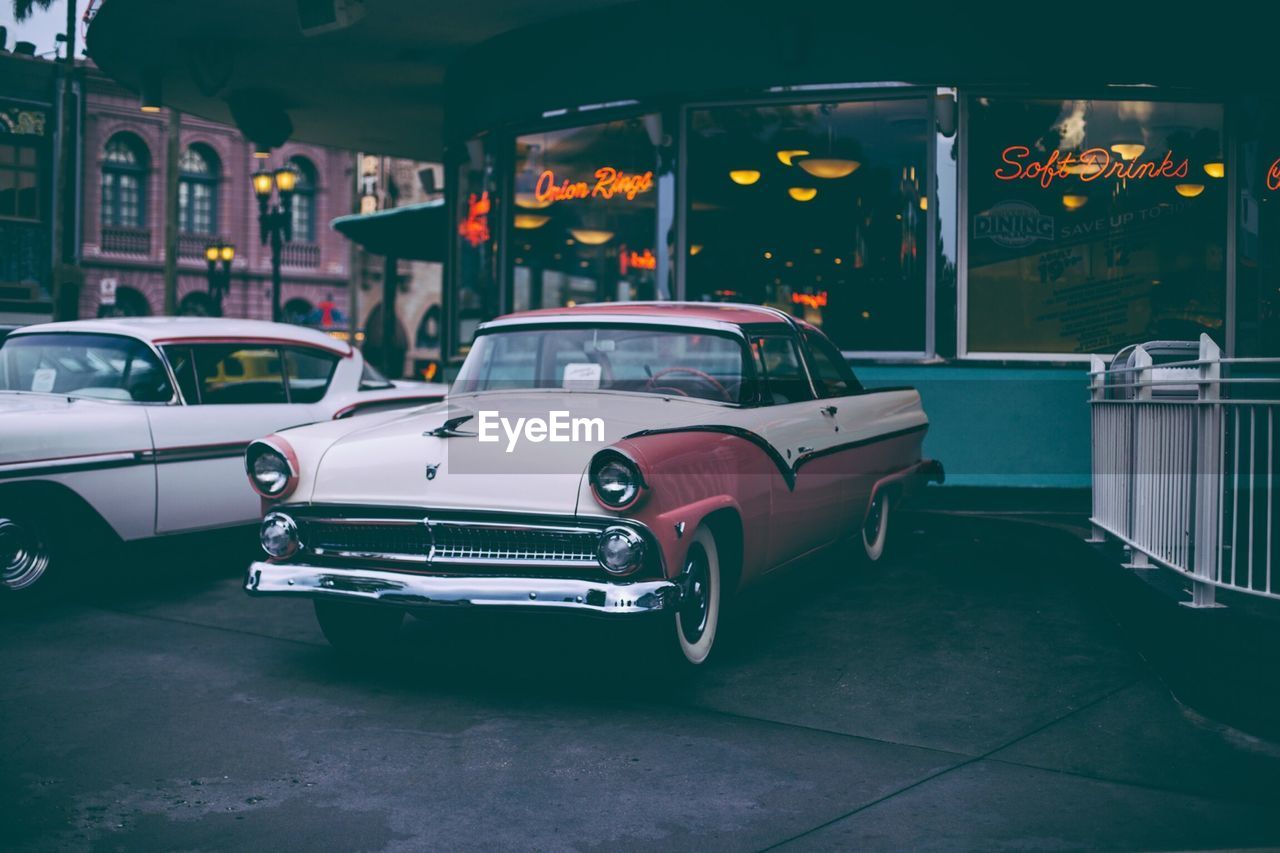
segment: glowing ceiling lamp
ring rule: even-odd
[[[808,202],[817,196],[817,189],[810,187],[789,187],[788,192],[791,198],[799,202]]]
[[[700,253],[703,248],[703,244],[692,244],[689,248],[690,255],[696,255]]]
[[[927,211],[928,207],[928,198],[923,196],[919,200],[919,208],[923,211]]]
[[[1121,157],[1124,161],[1131,161],[1142,155],[1146,149],[1144,144],[1138,143],[1122,142],[1111,144],[1110,149]]]
[[[736,169],[729,172],[730,179],[736,184],[744,186],[748,186],[754,184],[760,179],[761,175],[760,171],[749,169]]]
[[[806,158],[797,161],[797,165],[812,176],[825,179],[836,179],[845,177],[851,174],[859,168],[861,164],[859,161],[839,158]]]
[[[568,230],[572,236],[581,243],[592,246],[602,245],[612,240],[614,236],[614,232],[600,229],[578,228],[572,228]]]
[[[553,199],[547,198],[539,199],[535,193],[531,192],[517,192],[515,195],[515,202],[518,207],[535,210],[539,209],[543,209],[549,206],[553,203]]]
[[[1215,179],[1222,179],[1225,175],[1225,164],[1220,161],[1213,161],[1204,163],[1203,168],[1206,174]]]
[[[517,229],[536,229],[542,227],[549,221],[550,217],[546,215],[532,214],[523,214],[519,213],[514,216],[514,224]]]
[[[781,163],[786,166],[791,166],[795,165],[794,158],[807,156],[811,152],[801,149],[784,149],[776,151],[776,156]]]
[[[1070,193],[1062,195],[1062,203],[1065,208],[1070,211],[1078,210],[1087,204],[1088,200],[1088,196],[1080,194],[1071,194]]]
[[[1189,183],[1183,183],[1175,185],[1175,190],[1181,197],[1192,198],[1199,196],[1204,191],[1205,187],[1203,184]]]

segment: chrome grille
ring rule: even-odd
[[[300,519],[303,547],[315,555],[420,563],[426,565],[505,566],[598,568],[596,552],[600,531],[594,528],[452,519],[437,520],[421,517],[400,519],[322,518]]]

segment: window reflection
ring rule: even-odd
[[[657,178],[661,120],[651,115],[576,128],[519,136],[516,141],[515,196],[512,211],[513,309],[568,306],[592,301],[623,301],[655,298],[658,255],[667,250],[657,245]]]
[[[977,98],[969,100],[968,161],[968,350],[983,352],[1042,353],[1114,352],[1127,344],[1157,339],[1193,340],[1205,331],[1222,341],[1227,192],[1222,140],[1222,109],[1219,105],[1122,101]]]
[[[923,98],[839,103],[724,107],[690,113],[687,291],[688,299],[771,304],[822,327],[844,351],[923,351],[925,347],[925,278],[927,269],[929,105]]]

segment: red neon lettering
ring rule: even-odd
[[[812,308],[818,308],[825,307],[828,303],[828,292],[824,290],[814,294],[795,292],[791,293],[791,301],[795,304],[803,305]]]
[[[1113,160],[1108,149],[1098,147],[1087,149],[1076,158],[1070,151],[1064,155],[1058,150],[1051,151],[1043,160],[1028,160],[1032,153],[1027,146],[1015,145],[1003,149],[1000,160],[1013,169],[998,167],[992,172],[995,178],[1002,181],[1035,180],[1044,188],[1049,188],[1053,182],[1077,174],[1083,182],[1090,182],[1101,178],[1127,180],[1166,178],[1185,178],[1189,172],[1189,159],[1174,160],[1171,152],[1166,152],[1160,162]],[[1280,188],[1280,161],[1277,160],[1275,181]]]
[[[549,169],[541,173],[535,185],[534,195],[538,202],[548,202],[592,198],[610,199],[619,195],[633,201],[638,194],[651,190],[653,182],[653,171],[640,174],[627,173],[610,166],[604,166],[595,171],[593,185],[583,181],[571,182],[568,178],[557,184],[555,174]]]
[[[1268,170],[1266,177],[1266,185],[1268,189],[1274,191],[1280,188],[1280,159],[1278,159],[1271,164]]]

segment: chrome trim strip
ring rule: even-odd
[[[304,597],[344,598],[407,607],[461,606],[507,607],[570,611],[608,616],[623,616],[658,612],[679,606],[679,586],[670,580],[651,580],[632,583],[543,578],[485,577],[446,577],[364,569],[330,568],[293,563],[254,562],[248,569],[244,587],[247,593],[255,596],[288,595]]]

